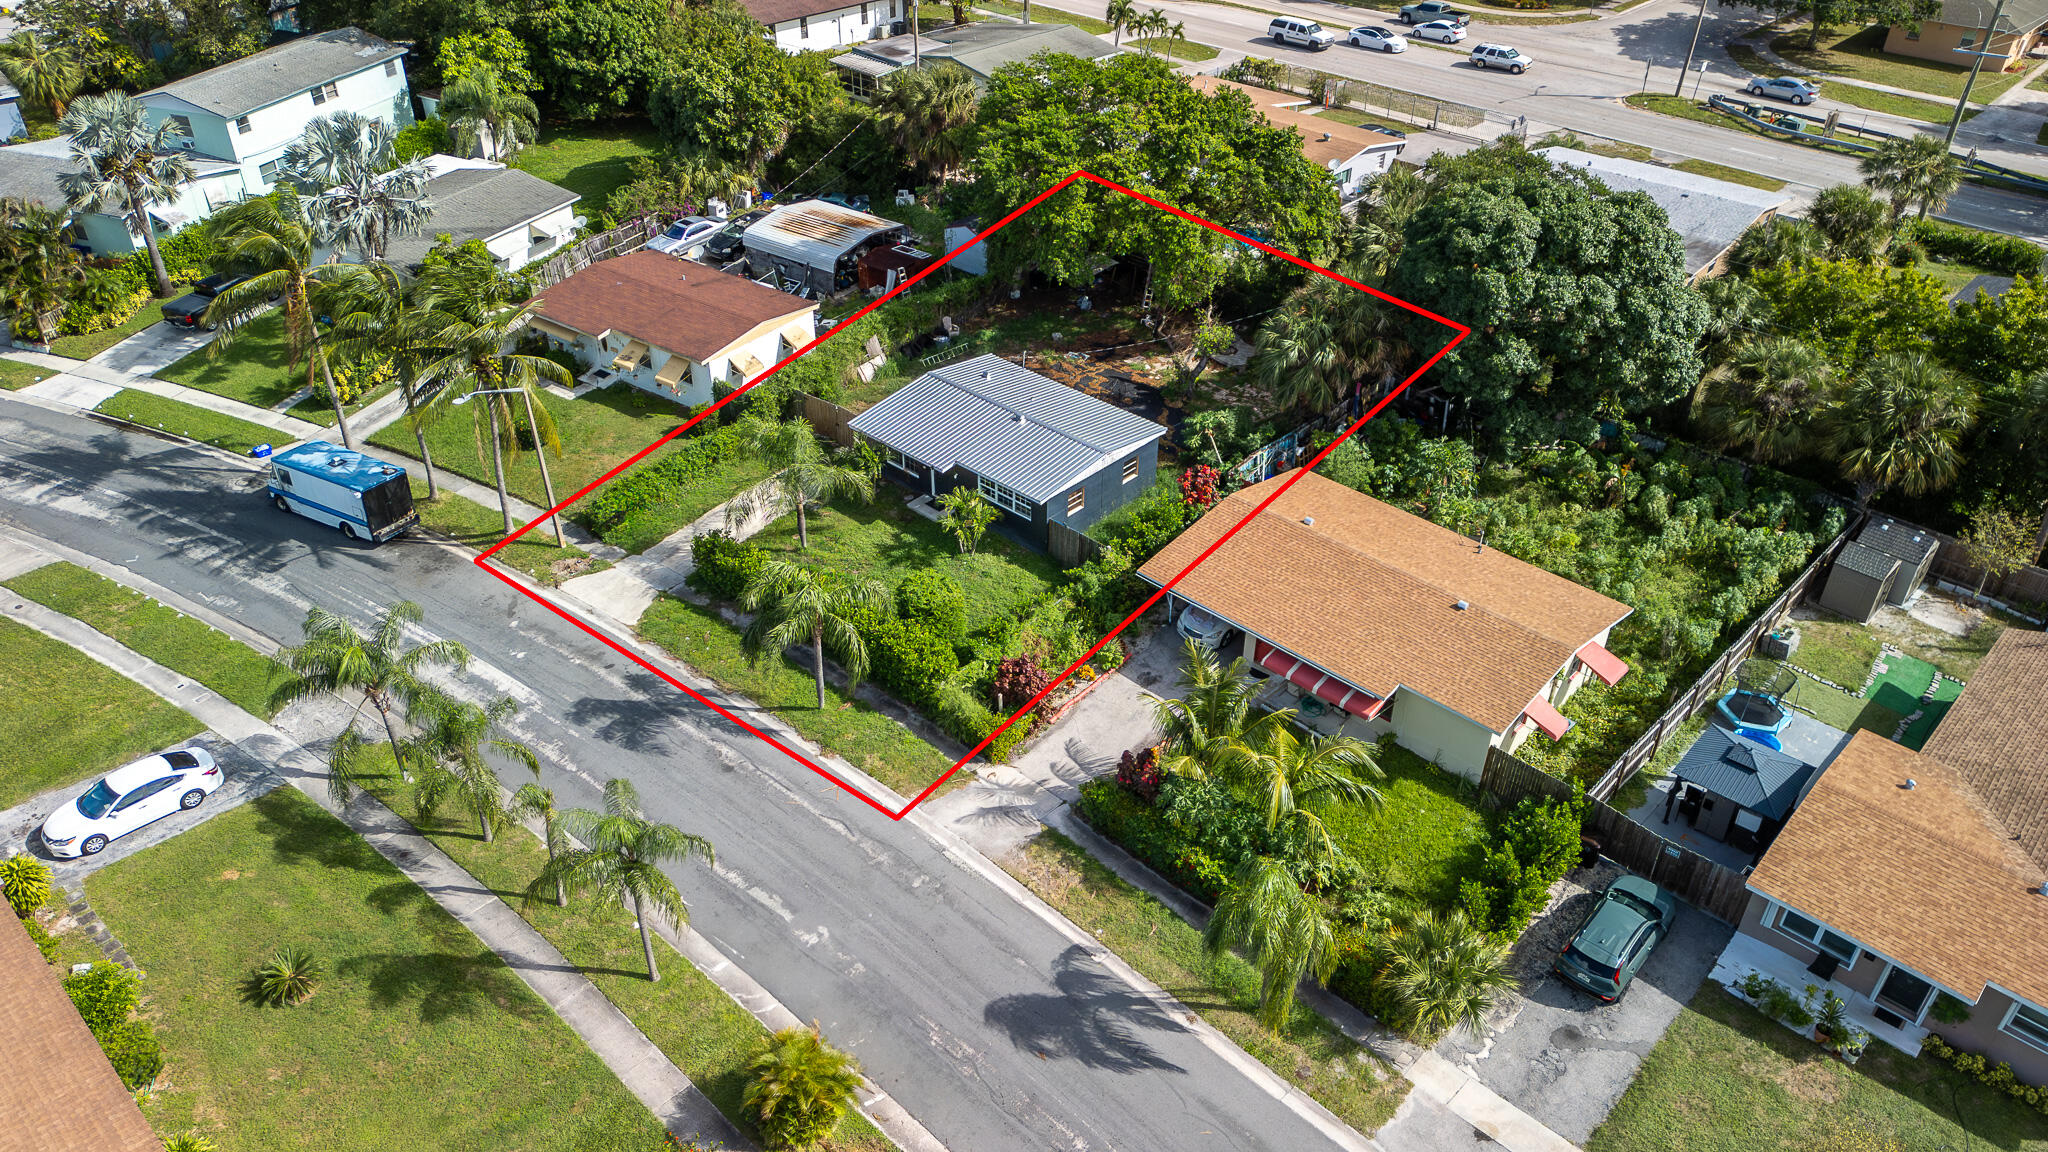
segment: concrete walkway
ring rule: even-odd
[[[738,540],[750,538],[782,515],[786,507],[771,490],[772,479],[758,485],[751,491],[752,513],[737,525],[728,525],[727,512],[733,501],[722,503],[639,555],[628,555],[618,549],[593,541],[594,546],[608,550],[603,557],[614,560],[614,567],[564,582],[560,590],[589,608],[630,630],[662,591],[681,595],[694,568],[691,548],[696,537],[715,531],[730,531]],[[599,555],[592,546],[585,549]]]
[[[25,394],[90,410],[124,388],[141,391],[274,429],[292,442],[327,434],[321,426],[248,404],[126,370],[105,359],[123,348],[121,344],[91,361],[81,361],[51,354],[14,349],[0,353],[8,359],[51,370],[58,375],[20,390]]]

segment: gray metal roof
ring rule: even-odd
[[[1674,775],[1771,819],[1781,821],[1790,815],[1815,767],[1711,724],[1673,769]]]
[[[299,38],[139,94],[145,104],[151,96],[166,95],[228,119],[239,116],[406,54],[406,49],[355,28],[342,28]]]
[[[1879,515],[1866,524],[1859,534],[1855,542],[1916,567],[1938,548],[1939,542],[1932,532]]]
[[[458,244],[471,239],[489,240],[579,199],[579,195],[517,169],[457,169],[428,181],[425,194],[432,203],[432,217],[417,235],[393,240],[387,248],[388,261],[406,267],[420,263],[442,233]]]
[[[1700,271],[1735,243],[1746,229],[1766,213],[1791,202],[1790,196],[1628,159],[1600,155],[1563,147],[1548,147],[1535,150],[1558,165],[1585,169],[1614,193],[1643,192],[1664,210],[1671,226],[1683,239],[1688,274]]]
[[[794,261],[808,267],[831,271],[841,256],[873,239],[902,232],[905,225],[827,201],[814,199],[782,205],[744,230],[743,242],[747,250]]]
[[[1046,378],[995,355],[982,355],[941,367],[923,375],[851,420],[852,429],[943,472],[959,467],[1013,489],[1033,501],[1043,503],[1104,464],[1164,435],[1165,427]]]
[[[1998,9],[1997,0],[1943,0],[1936,21],[1981,30]],[[2007,0],[1999,20],[1999,31],[2022,33],[2035,29],[2048,20],[2048,0]]]
[[[878,77],[910,65],[914,57],[926,62],[951,61],[967,69],[983,85],[994,71],[1048,51],[1097,60],[1119,55],[1119,49],[1069,24],[1018,24],[995,21],[984,21],[923,32],[914,44],[910,33],[855,45],[852,50],[832,59],[836,65]]]
[[[1835,567],[1847,570],[1877,580],[1884,580],[1900,563],[1899,559],[1874,548],[1852,541],[1844,546],[1834,562]]]

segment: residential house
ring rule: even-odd
[[[1684,243],[1686,272],[1693,284],[1725,272],[1728,255],[1744,232],[1756,224],[1767,221],[1794,201],[1791,196],[1642,162],[1556,146],[1535,150],[1556,164],[1585,170],[1614,193],[1641,192],[1658,204]]]
[[[348,110],[401,127],[412,122],[411,101],[403,59],[408,49],[351,27],[304,36],[140,94],[136,98],[150,110],[152,122],[172,121],[194,154],[241,166],[250,194],[268,193],[277,178],[285,148],[301,138],[307,123],[318,117]]]
[[[825,200],[805,200],[777,207],[744,230],[743,242],[749,269],[756,278],[772,276],[795,289],[823,298],[857,286],[859,260],[873,248],[897,245],[906,235],[907,226]]]
[[[0,196],[19,198],[67,213],[67,201],[58,177],[79,167],[70,157],[70,136],[0,147]],[[160,237],[211,214],[215,209],[241,200],[248,192],[242,169],[235,163],[194,156],[198,178],[181,189],[177,200],[150,209]],[[72,225],[79,241],[96,256],[121,256],[145,246],[140,231],[129,229],[118,215],[93,213],[74,216]]]
[[[0,81],[0,141],[8,141],[26,137],[26,126],[20,105],[20,92],[11,84]]]
[[[1371,178],[1387,171],[1406,146],[1405,140],[1316,115],[1319,106],[1288,95],[1206,76],[1194,76],[1189,81],[1198,90],[1211,97],[1228,91],[1242,92],[1275,127],[1292,128],[1301,139],[1304,157],[1333,173],[1342,199],[1356,198]]]
[[[1749,878],[1750,905],[1715,974],[1727,982],[1758,971],[1797,991],[1811,983],[1842,995],[1856,1025],[1911,1054],[1930,1030],[1957,1047],[2009,1063],[2023,1082],[2048,1085],[2048,706],[2048,634],[2012,629],[2001,635],[1921,751],[1915,752],[1867,730],[1858,732],[1820,776]],[[1930,1013],[1939,992],[1967,1007],[1967,1018],[1951,1024]]]
[[[530,325],[555,347],[572,352],[587,370],[582,380],[595,384],[625,382],[689,407],[710,404],[719,385],[736,388],[815,339],[815,306],[788,294],[656,251],[645,249],[590,265],[542,292]]]
[[[854,417],[848,427],[883,450],[889,477],[932,500],[954,489],[973,488],[1004,513],[1001,526],[1034,547],[1045,548],[1050,524],[1081,532],[1147,489],[1156,477],[1159,441],[1168,431],[1160,425],[990,354],[941,366],[921,376]]]
[[[744,0],[749,14],[766,27],[772,40],[787,52],[835,49],[888,35],[892,23],[907,10],[907,0]]]
[[[1558,710],[1590,676],[1616,684],[1628,667],[1604,647],[1613,627],[1630,614],[1630,607],[1312,472],[1281,492],[1286,476],[1251,485],[1222,500],[1137,572],[1148,584],[1171,587],[1170,617],[1195,605],[1243,634],[1224,643],[1223,658],[1241,656],[1269,681],[1264,699],[1273,706],[1297,708],[1316,729],[1374,739],[1391,732],[1402,746],[1464,778],[1477,781],[1490,748],[1512,751],[1535,730],[1560,739],[1572,724]]]
[[[1983,62],[1986,73],[2008,70],[2023,64],[2029,52],[2042,41],[2048,18],[2048,0],[2006,0],[2001,14],[1997,0],[1943,0],[1936,17],[1914,24],[1891,25],[1883,43],[1884,52],[1932,60],[1964,68],[1973,62],[1972,52],[1985,51],[1995,54]],[[1999,17],[1996,28],[1991,29],[1986,48],[1986,31],[1995,12]]]
[[[8,1068],[0,1083],[0,1152],[43,1152],[54,1149],[91,1149],[95,1152],[162,1152],[163,1144],[144,1119],[133,1094],[126,1089],[49,964],[15,916],[0,914],[0,1005],[0,1045],[7,1052]]]
[[[418,265],[443,235],[455,243],[480,240],[492,254],[498,267],[512,272],[556,252],[573,240],[586,221],[573,210],[579,194],[500,163],[435,154],[426,160],[431,174],[425,193],[432,205],[431,219],[417,235],[391,240],[385,256],[392,263],[409,267]]]
[[[1118,55],[1119,49],[1069,24],[1017,24],[992,20],[927,30],[915,38],[906,33],[854,46],[851,51],[831,58],[849,92],[858,99],[868,99],[883,79],[904,68],[950,62],[963,67],[984,91],[992,74],[1003,67],[1025,61],[1042,52],[1062,53],[1097,61]]]

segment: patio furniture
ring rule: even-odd
[[[1818,954],[1815,960],[1807,966],[1807,971],[1820,979],[1825,980],[1831,979],[1842,962],[1839,958],[1829,953],[1823,952]]]

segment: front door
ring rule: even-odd
[[[1917,1021],[1934,990],[1929,982],[1900,967],[1894,965],[1880,986],[1876,999],[1882,1005],[1891,1009],[1910,1021]]]

